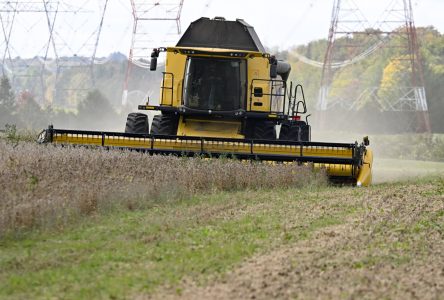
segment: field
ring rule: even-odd
[[[375,163],[375,185],[369,188],[331,187],[322,173],[313,174],[308,168],[295,166],[252,164],[225,160],[180,159],[168,157],[152,157],[135,153],[102,151],[98,150],[45,147],[18,141],[0,141],[0,186],[3,195],[0,204],[0,298],[10,299],[47,298],[79,299],[88,298],[118,299],[184,299],[356,298],[439,299],[444,293],[444,169],[442,163],[378,159]]]

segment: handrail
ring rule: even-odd
[[[162,81],[161,92],[162,90],[161,98],[163,102],[164,96],[164,89],[171,90],[171,98],[170,105],[163,103],[163,105],[169,106],[173,106],[173,104],[174,96],[173,98],[174,92],[174,74],[170,72],[162,72],[163,76]],[[171,75],[171,87],[168,87],[164,85],[165,83],[165,79],[166,75]]]

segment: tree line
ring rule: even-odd
[[[89,91],[85,96],[83,100],[78,103],[77,108],[77,112],[54,108],[50,106],[43,108],[38,104],[31,93],[27,91],[23,91],[17,94],[13,93],[9,78],[3,75],[0,80],[0,126],[14,125],[18,128],[35,129],[42,129],[46,127],[50,124],[56,124],[59,126],[83,129],[101,129],[112,128],[117,120],[121,119],[120,115],[113,107],[103,93],[96,89]]]
[[[36,85],[26,75],[18,81],[19,91],[12,89],[10,79],[2,76],[0,86],[0,128],[7,124],[15,124],[19,127],[40,129],[51,123],[62,127],[92,129],[110,129],[121,130],[124,124],[127,110],[121,108],[121,101],[124,77],[127,61],[117,61],[95,67],[96,88],[80,97],[69,92],[53,94],[55,78],[53,74],[46,74],[44,80],[49,86],[44,92],[44,99],[36,99],[37,92],[31,88]],[[333,75],[330,92],[332,97],[340,97],[358,98],[360,90],[376,86],[379,87],[377,96],[390,98],[390,94],[398,87],[411,84],[406,71],[409,67],[407,54],[400,52],[399,44],[403,41],[401,36],[389,36],[388,46],[365,59],[348,67],[336,69]],[[433,132],[444,133],[444,35],[432,27],[417,28],[429,113]],[[310,112],[315,113],[321,78],[321,69],[306,64],[298,59],[294,51],[316,61],[323,61],[328,43],[324,38],[278,53],[278,58],[284,59],[290,62],[292,66],[290,80],[303,84]],[[158,95],[161,76],[159,72],[151,72],[133,66],[133,70],[129,90],[153,91],[153,99]],[[357,35],[338,39],[335,60],[340,61],[350,57],[346,46],[341,48],[341,44],[349,43],[370,46],[375,42],[369,36]],[[59,80],[66,90],[87,79],[74,70],[59,74]],[[356,109],[362,112],[377,113],[373,97],[363,97]],[[138,99],[128,110],[136,110]],[[48,103],[42,106],[37,103]]]
[[[377,113],[381,106],[376,102],[378,98],[396,101],[400,96],[394,93],[399,90],[398,87],[413,86],[409,71],[410,66],[409,55],[400,44],[406,42],[405,37],[397,35],[385,37],[381,33],[380,39],[386,38],[385,46],[365,59],[349,66],[334,70],[330,87],[330,98],[337,99],[345,98],[352,99],[362,98],[355,109],[364,113]],[[417,28],[417,34],[420,47],[421,67],[423,71],[429,114],[433,132],[444,133],[444,35],[432,27]],[[320,39],[281,53],[281,57],[290,61],[292,68],[291,79],[303,85],[309,106],[313,112],[318,99],[322,69],[311,66],[299,60],[294,53],[296,52],[316,61],[324,62],[327,43],[326,39]],[[369,36],[361,35],[340,38],[336,42],[334,61],[341,61],[353,56],[349,54],[351,47],[341,47],[346,44],[361,45],[361,49],[371,46],[376,41]],[[373,97],[362,95],[362,90],[378,87]]]

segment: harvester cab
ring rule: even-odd
[[[205,137],[217,137],[249,139],[276,140],[279,124],[281,128],[278,140],[310,141],[310,126],[300,117],[307,112],[302,87],[287,83],[291,69],[290,64],[280,61],[266,52],[253,27],[242,20],[228,21],[219,17],[214,19],[201,18],[191,24],[175,47],[153,49],[150,70],[157,70],[157,59],[162,52],[166,52],[165,70],[163,74],[159,105],[144,104],[139,106],[139,110],[153,110],[162,112],[154,117],[150,131],[151,134]],[[131,114],[128,119],[126,133],[140,133],[147,128],[135,124],[141,124],[140,119],[147,118],[142,114]]]
[[[175,47],[157,48],[152,51],[150,69],[155,72],[159,55],[166,53],[165,69],[162,73],[159,104],[146,103],[138,106],[139,110],[161,112],[154,116],[150,127],[147,114],[138,112],[128,114],[125,132],[108,132],[56,129],[51,126],[42,132],[38,141],[46,143],[99,146],[109,148],[128,149],[155,154],[167,154],[184,156],[231,157],[239,159],[310,164],[316,169],[324,169],[332,181],[366,187],[371,183],[373,155],[367,138],[361,143],[334,143],[312,142],[303,87],[288,82],[291,66],[267,53],[253,28],[243,20],[229,21],[219,17],[214,19],[200,18],[191,24]]]

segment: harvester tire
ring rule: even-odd
[[[306,124],[307,123],[300,121],[302,122],[288,123],[282,123],[279,136],[279,140],[298,141],[310,141],[310,126]]]
[[[254,128],[252,136],[253,139],[268,140],[276,140],[276,136],[275,123],[270,121],[263,121],[261,122],[257,122],[254,126]]]
[[[162,115],[155,115],[152,122],[151,127],[151,134],[158,135],[175,135],[177,134],[178,122],[178,116],[171,114],[164,114]]]
[[[128,115],[127,120],[125,128],[125,133],[138,134],[149,134],[148,116],[144,114],[140,113],[131,113],[129,114]]]

